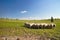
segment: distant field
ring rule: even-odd
[[[24,23],[27,22],[42,23],[42,22],[45,23],[50,23],[50,20],[17,20],[5,19],[0,19],[0,36],[16,36],[27,35],[31,34],[29,35],[42,35],[46,34],[46,36],[51,37],[55,37],[53,38],[59,39],[60,37],[60,19],[58,19],[54,20],[54,22],[56,25],[57,26],[53,29],[31,29],[24,27]]]

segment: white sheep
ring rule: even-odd
[[[33,24],[31,27],[31,28],[35,28],[36,24]]]
[[[30,24],[29,23],[25,23],[25,26],[29,28],[30,26]]]
[[[55,24],[51,23],[52,24],[42,23],[30,23],[26,22],[25,25],[26,27],[31,28],[43,28],[41,29],[46,28],[52,28],[56,26]]]
[[[56,25],[52,23],[52,24],[49,25],[52,26],[53,29]]]
[[[34,23],[30,23],[30,28],[31,28]]]

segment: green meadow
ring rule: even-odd
[[[27,22],[33,23],[31,22],[38,23],[51,23],[50,20],[24,20],[12,19],[1,19],[0,17],[0,36],[16,36],[29,35],[44,35],[44,34],[49,37],[53,37],[57,39],[59,39],[60,37],[60,19],[54,19],[54,23],[56,24],[56,27],[51,29],[32,29],[25,27],[24,28],[24,23]]]

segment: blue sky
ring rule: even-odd
[[[55,18],[60,18],[60,0],[0,0],[0,17],[8,18],[12,18],[25,19],[43,19],[50,18],[52,16]]]

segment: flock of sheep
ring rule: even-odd
[[[56,25],[53,23],[47,24],[49,23],[29,23],[27,22],[23,25],[25,25],[25,27],[37,29],[50,29],[55,27]]]

